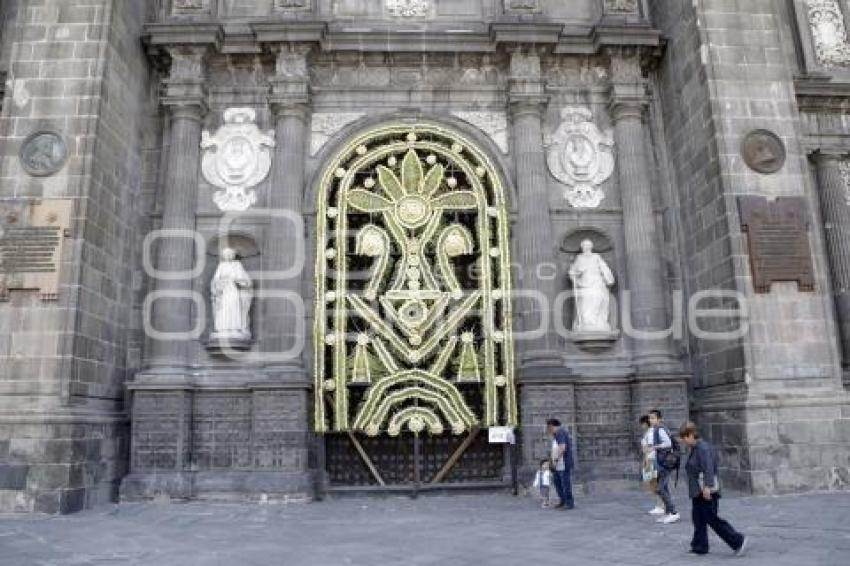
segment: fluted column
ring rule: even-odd
[[[190,274],[195,263],[195,241],[194,237],[202,120],[207,111],[202,76],[206,47],[187,47],[171,50],[172,64],[170,76],[165,82],[165,91],[162,100],[170,121],[167,169],[163,187],[161,236],[156,243],[155,268],[162,274],[154,279],[155,299],[151,306],[151,326],[158,332],[170,335],[163,339],[152,338],[148,365],[153,368],[180,368],[186,365],[191,332],[194,327],[194,304],[191,298],[193,279]],[[183,276],[171,278],[182,272]]]
[[[271,220],[263,246],[264,270],[268,273],[291,271],[299,257],[306,256],[304,230],[301,220],[305,182],[304,162],[310,112],[306,60],[309,46],[295,45],[276,46],[278,61],[271,100],[277,141],[271,175],[269,206],[272,211]],[[302,297],[304,268],[290,278],[274,277],[267,281],[266,288],[271,291],[264,302],[262,349],[268,356],[268,368],[272,374],[303,376],[304,369],[303,352],[296,351],[299,344],[303,345],[305,322],[303,315],[310,306],[305,301],[300,312],[296,302]],[[292,356],[282,355],[294,351]]]
[[[818,189],[825,235],[827,243],[835,302],[842,347],[842,365],[846,367],[850,366],[850,204],[848,200],[849,187],[841,171],[842,163],[850,169],[850,156],[832,151],[820,150],[812,156],[817,170]]]
[[[515,161],[518,217],[513,231],[520,268],[515,287],[521,293],[516,302],[522,332],[517,341],[517,348],[520,353],[520,376],[527,376],[563,366],[563,357],[550,315],[558,292],[557,281],[553,276],[555,239],[550,214],[547,172],[542,129],[542,115],[548,101],[543,88],[539,56],[532,51],[517,50],[512,53],[511,66],[510,111],[514,144],[513,150]],[[523,334],[541,327],[548,320],[547,333],[542,337],[531,339]],[[531,293],[535,296],[524,296]]]
[[[614,124],[619,184],[622,201],[627,267],[627,290],[629,324],[626,329],[633,339],[635,363],[639,371],[648,372],[659,369],[671,362],[670,338],[647,338],[652,333],[660,333],[668,328],[665,295],[667,288],[663,270],[662,253],[658,236],[652,198],[650,168],[653,158],[647,150],[646,116],[648,101],[638,54],[615,51],[611,54],[612,88],[610,103],[610,113]]]

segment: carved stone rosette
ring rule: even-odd
[[[271,166],[271,148],[275,147],[274,132],[262,133],[256,125],[256,112],[249,108],[232,108],[225,111],[224,116],[225,124],[213,135],[206,131],[203,132],[201,147],[204,151],[202,162],[202,171],[206,181],[222,190],[214,195],[213,200],[221,211],[245,211],[256,202],[256,195],[252,189],[267,177]]]
[[[419,18],[428,16],[431,12],[431,4],[430,0],[385,0],[385,7],[387,12],[392,16],[406,18]]]
[[[837,0],[807,0],[808,16],[817,57],[819,62],[826,67],[843,66],[850,65],[850,43],[848,39],[843,11]]]
[[[589,109],[577,107],[567,107],[562,112],[563,122],[548,141],[548,163],[551,173],[558,181],[567,186],[564,195],[570,205],[576,208],[598,208],[606,196],[599,186],[613,175],[615,163],[613,152],[614,141],[611,132],[602,133],[592,121],[592,114]]]

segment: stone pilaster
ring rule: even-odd
[[[639,54],[619,51],[611,51],[611,69],[612,85],[610,103],[610,112],[614,123],[617,154],[617,168],[622,202],[627,264],[627,287],[629,310],[623,314],[629,318],[630,325],[624,327],[633,338],[635,361],[639,373],[650,373],[670,365],[670,344],[668,338],[650,338],[650,333],[658,333],[668,328],[665,297],[667,287],[663,271],[662,252],[657,232],[650,182],[651,154],[647,152],[646,114],[648,107],[646,85],[642,75]]]
[[[842,351],[842,364],[846,369],[850,364],[850,202],[848,198],[850,187],[842,171],[842,165],[850,170],[850,157],[846,153],[818,150],[813,156],[817,174],[818,190],[831,270],[837,317],[840,328]]]
[[[268,368],[271,374],[289,375],[304,379],[303,351],[295,351],[299,344],[304,345],[305,322],[299,312],[296,301],[302,300],[304,269],[288,278],[278,277],[273,274],[291,270],[301,254],[302,260],[306,252],[302,214],[305,183],[304,165],[310,114],[307,57],[311,46],[282,44],[275,47],[277,55],[276,73],[272,83],[271,103],[274,117],[277,143],[272,168],[269,201],[271,220],[263,246],[264,270],[269,277],[265,284],[270,293],[263,301],[263,323],[262,346],[268,360]],[[310,307],[304,303],[304,312]]]
[[[550,374],[564,371],[560,343],[551,323],[551,309],[558,291],[556,279],[548,277],[553,272],[555,240],[550,216],[547,171],[542,129],[542,114],[548,102],[542,82],[540,57],[536,52],[517,49],[511,55],[510,113],[512,121],[516,177],[518,216],[514,231],[517,244],[515,250],[520,264],[515,287],[520,294],[516,302],[522,332],[518,335],[517,348],[520,354],[520,378],[532,375]],[[549,320],[544,336],[530,338],[527,334],[541,328]]]
[[[169,50],[172,60],[170,76],[165,82],[165,92],[161,100],[170,120],[170,149],[165,180],[162,190],[162,234],[157,243],[154,267],[166,277],[154,277],[155,299],[152,305],[151,324],[155,330],[173,336],[162,340],[152,339],[148,361],[150,367],[168,371],[186,366],[189,340],[188,335],[193,327],[193,302],[191,298],[193,279],[190,275],[195,262],[195,243],[194,236],[202,120],[207,111],[203,74],[204,60],[207,50],[206,46],[173,48]],[[185,332],[187,338],[176,337]],[[180,271],[185,276],[176,277]]]

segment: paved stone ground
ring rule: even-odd
[[[531,498],[515,498],[505,494],[375,499],[347,499],[313,504],[263,505],[196,503],[182,504],[122,504],[62,517],[0,516],[0,563],[4,566],[81,566],[86,565],[207,566],[442,565],[498,566],[553,565],[739,564],[781,566],[850,565],[850,493],[767,498],[727,497],[721,503],[722,514],[753,539],[748,557],[734,558],[730,550],[712,535],[712,555],[696,558],[686,553],[692,525],[686,516],[679,525],[659,526],[646,513],[648,497],[636,491],[600,494],[580,498],[574,511],[541,510]]]

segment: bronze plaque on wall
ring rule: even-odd
[[[747,196],[738,198],[743,230],[747,233],[754,288],[757,293],[768,293],[773,282],[788,281],[797,282],[800,291],[814,291],[814,273],[808,234],[808,219],[806,201],[799,197],[785,197],[770,201],[763,197]]]
[[[14,203],[0,207],[0,299],[6,299],[10,290],[37,290],[43,300],[54,300],[58,297],[60,276],[59,270],[63,242],[70,225],[73,202],[66,199],[46,199],[32,203]]]

